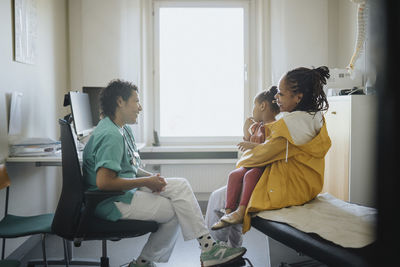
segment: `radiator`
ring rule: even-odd
[[[181,177],[186,178],[189,182],[192,188],[199,200],[203,198],[208,198],[209,194],[213,191],[221,187],[226,185],[229,173],[236,168],[234,163],[227,163],[225,164],[175,164],[147,165],[146,167],[149,171],[160,172],[162,176],[167,177]]]

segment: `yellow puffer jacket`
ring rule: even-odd
[[[331,141],[328,135],[326,127],[325,118],[322,127],[317,135],[312,140],[305,144],[301,145],[296,145],[293,141],[287,126],[284,120],[282,119],[265,126],[266,134],[266,141],[253,149],[246,151],[237,163],[237,167],[259,167],[266,166],[264,171],[253,192],[246,210],[243,226],[243,233],[247,232],[250,228],[251,224],[251,214],[259,211],[276,209],[296,205],[301,205],[309,201],[322,191],[324,176],[324,158],[331,145]]]

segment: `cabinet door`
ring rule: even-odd
[[[324,186],[322,192],[327,192],[340,199],[347,201],[349,200],[349,163],[350,141],[350,101],[344,101],[335,101],[329,102],[330,107],[328,111],[325,115],[328,132],[331,139],[332,145],[325,158],[325,169]]]

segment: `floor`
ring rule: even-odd
[[[110,259],[110,267],[116,267],[122,266],[138,256],[142,247],[147,239],[147,235],[139,237],[121,240],[117,242],[108,242],[107,246]],[[199,256],[200,252],[197,241],[195,240],[184,242],[180,234],[173,253],[168,263],[158,263],[157,267],[166,267],[170,266],[177,267],[191,267],[200,266]],[[247,253],[244,255],[252,261],[253,266],[260,267],[267,266],[267,250],[266,237],[255,229],[251,229],[244,237],[244,241],[243,246],[247,248]],[[75,258],[88,258],[99,259],[101,255],[101,241],[87,241],[82,243],[81,247],[73,249]],[[47,241],[46,250],[49,258],[61,258],[63,254],[61,239],[55,236],[48,236]],[[30,259],[35,258],[41,258],[41,246],[38,245],[22,259],[22,266],[26,266],[26,262]]]

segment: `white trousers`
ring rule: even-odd
[[[182,178],[166,178],[167,183],[165,190],[160,193],[152,193],[148,188],[144,187],[136,191],[130,204],[114,202],[122,214],[122,219],[149,220],[155,221],[159,224],[159,228],[155,233],[151,233],[142,251],[141,256],[147,260],[158,262],[167,262],[171,255],[176,242],[179,226],[180,226],[185,241],[195,239],[210,232],[205,225],[204,219],[201,210],[190,186],[186,179]]]
[[[224,215],[219,211],[225,208],[226,198],[226,186],[218,189],[212,192],[209,199],[205,219],[208,228],[211,229],[211,226],[218,221]],[[218,230],[214,231],[210,231],[211,235],[215,240],[227,242],[229,246],[234,247],[241,247],[243,239],[242,234],[242,224],[238,224],[234,225]]]

